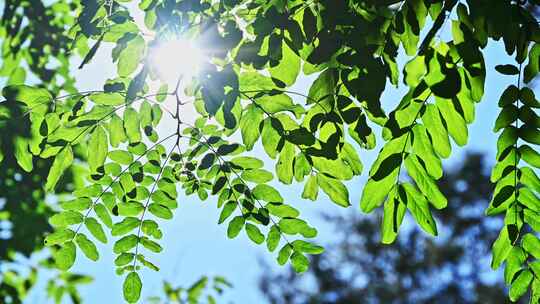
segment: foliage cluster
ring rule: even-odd
[[[347,208],[351,203],[345,182],[362,173],[359,149],[374,149],[378,139],[383,147],[369,172],[359,206],[365,212],[383,208],[381,242],[394,243],[405,213],[409,212],[426,234],[438,235],[432,210],[447,208],[447,200],[436,183],[443,175],[442,160],[450,156],[453,145],[463,146],[467,143],[468,125],[474,121],[475,105],[482,100],[486,73],[484,53],[487,46],[501,41],[508,54],[515,58],[515,63],[498,65],[496,70],[503,75],[515,75],[517,84],[504,91],[499,102],[501,109],[494,131],[502,130],[498,144],[497,163],[491,174],[496,185],[487,215],[505,214],[505,224],[493,246],[493,269],[505,263],[505,278],[510,287],[509,298],[516,301],[531,288],[531,301],[539,302],[540,290],[540,241],[535,234],[540,228],[540,181],[533,168],[540,168],[538,101],[528,85],[539,72],[540,27],[532,12],[539,4],[538,0],[522,1],[452,0],[366,1],[142,0],[137,7],[145,13],[144,25],[135,23],[124,1],[86,0],[75,11],[62,1],[65,18],[45,21],[58,27],[52,35],[65,37],[66,44],[47,44],[47,34],[32,34],[42,44],[30,44],[18,59],[4,62],[4,70],[19,76],[18,63],[25,59],[33,72],[44,76],[44,85],[30,86],[13,82],[3,89],[5,111],[13,111],[11,104],[21,103],[29,117],[28,136],[16,142],[13,154],[19,167],[28,172],[35,170],[34,163],[43,158],[52,163],[43,185],[47,192],[58,192],[74,166],[79,167],[73,190],[58,206],[63,210],[48,219],[55,231],[46,237],[59,270],[69,270],[80,253],[93,261],[100,257],[95,242],[105,243],[112,237],[118,275],[124,275],[123,294],[127,302],[138,302],[142,286],[140,268],[159,269],[151,260],[151,254],[162,252],[160,220],[171,220],[178,205],[179,190],[204,200],[214,195],[221,212],[218,223],[227,223],[227,235],[232,239],[244,231],[255,244],[265,244],[270,252],[277,251],[278,264],[290,263],[298,273],[309,269],[307,255],[323,253],[322,247],[308,240],[318,233],[270,182],[302,184],[304,199],[317,200],[321,191],[336,205]],[[178,36],[196,41],[208,59],[195,79],[180,79],[175,87],[150,85],[161,79],[148,57],[156,46]],[[75,91],[68,77],[62,85],[43,73],[51,55],[60,61],[62,74],[69,75],[66,48],[83,56],[79,68],[84,68],[104,44],[113,44],[112,57],[118,77],[106,80],[102,90]],[[20,18],[7,18],[8,48],[39,28],[33,25],[21,29]],[[380,101],[386,86],[402,84],[408,92],[387,112]],[[307,93],[290,90],[300,74],[317,74]],[[260,144],[273,165],[274,171],[249,153]],[[187,102],[198,114],[193,124],[183,114]],[[45,49],[44,61],[37,63],[33,55],[37,48]],[[446,42],[438,33],[449,25],[452,37]],[[164,120],[175,121],[173,131],[160,128]],[[400,69],[397,58],[402,53],[407,63]],[[173,100],[174,109],[167,108],[167,100]],[[8,123],[12,115],[3,115]]]
[[[328,254],[310,257],[310,267],[306,273],[299,276],[289,269],[285,271],[263,271],[259,283],[261,290],[271,304],[299,304],[303,303],[340,304],[357,303],[358,299],[370,303],[416,303],[420,304],[435,303],[509,303],[503,277],[494,275],[489,264],[492,241],[496,239],[503,219],[495,217],[485,217],[484,211],[493,190],[489,175],[490,171],[488,157],[475,153],[468,154],[460,163],[446,170],[438,185],[449,201],[448,207],[434,214],[438,220],[438,228],[444,232],[436,239],[425,233],[417,226],[406,225],[391,246],[380,243],[381,232],[379,220],[384,210],[375,211],[376,216],[370,217],[354,214],[339,216],[329,213],[321,216],[333,226],[334,236],[325,246]],[[516,303],[528,303],[525,296]]]

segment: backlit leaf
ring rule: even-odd
[[[137,272],[130,272],[126,277],[123,284],[123,291],[124,299],[129,303],[135,303],[139,300],[142,287],[142,283],[140,278]]]
[[[73,153],[71,148],[72,147],[68,145],[63,148],[57,155],[55,158],[48,175],[47,180],[45,187],[46,189],[51,190],[55,187],[61,176],[68,167],[72,164],[73,160]]]

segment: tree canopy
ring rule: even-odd
[[[530,85],[540,70],[540,30],[536,14],[540,1],[436,0],[382,1],[143,0],[133,4],[128,0],[58,0],[47,6],[37,0],[9,1],[5,2],[0,33],[3,42],[1,75],[7,77],[0,106],[2,127],[15,133],[2,132],[2,165],[12,168],[6,182],[30,175],[38,201],[48,194],[58,194],[57,210],[47,221],[55,230],[44,238],[59,271],[68,271],[81,255],[96,262],[100,255],[95,243],[112,241],[118,275],[124,276],[123,293],[126,302],[138,302],[143,284],[142,269],[160,270],[151,257],[162,251],[162,222],[173,219],[180,194],[197,195],[201,201],[213,196],[221,213],[217,223],[227,225],[227,236],[232,239],[242,233],[276,254],[279,265],[290,263],[297,273],[309,269],[309,255],[321,254],[325,249],[311,240],[318,232],[280,192],[278,185],[301,184],[303,199],[318,200],[323,194],[339,207],[358,205],[364,213],[382,210],[381,243],[394,243],[406,212],[426,234],[437,235],[438,228],[432,212],[446,209],[449,201],[437,184],[444,174],[442,163],[456,147],[467,145],[468,127],[475,119],[475,105],[482,100],[485,89],[486,72],[515,76],[515,84],[501,91],[500,112],[493,130],[499,134],[496,165],[492,168],[491,181],[496,184],[485,216],[504,216],[504,224],[492,249],[492,266],[495,270],[504,264],[510,299],[516,301],[529,291],[531,303],[540,300],[540,223],[540,180],[536,174],[540,167],[538,101]],[[167,81],[151,59],[155,51],[178,39],[192,42],[200,51],[200,66],[194,74],[179,69],[174,82]],[[89,92],[76,89],[73,68],[83,69],[108,44],[117,75]],[[359,202],[351,202],[346,182],[363,173],[362,151],[382,147],[370,169]],[[488,45],[502,46],[515,62],[498,64],[495,71],[486,71],[485,52]],[[395,104],[383,105],[380,96],[394,85],[407,91]],[[315,77],[305,93],[292,88],[302,74]],[[172,50],[173,57],[196,56],[184,49]],[[15,221],[17,212],[7,211],[5,218]],[[45,222],[36,239],[40,239],[49,227]],[[134,11],[144,14],[141,23],[134,18]]]

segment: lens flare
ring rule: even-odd
[[[179,78],[185,79],[189,79],[196,75],[204,59],[203,53],[192,41],[185,39],[173,39],[162,42],[151,51],[151,62],[162,81],[172,84],[179,80]]]

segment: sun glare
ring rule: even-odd
[[[175,39],[171,40],[165,41],[156,47],[151,54],[151,60],[158,73],[159,77],[165,82],[171,84],[176,82],[181,77],[184,79],[188,79],[196,75],[203,61],[204,57],[202,52],[192,41],[185,39]]]

